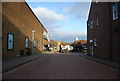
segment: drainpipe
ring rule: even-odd
[[[112,59],[112,43],[113,45],[112,40],[112,22],[113,18],[111,17],[113,17],[112,10],[112,6],[111,8],[112,3],[109,2],[108,4],[109,10],[109,14],[110,12],[109,17],[109,28],[108,26],[109,29],[109,33],[110,31],[109,36],[109,44],[110,46],[109,51],[109,56],[111,61]]]
[[[34,36],[35,30],[33,30],[32,33],[32,55],[34,52]]]

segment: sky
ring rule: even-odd
[[[27,2],[27,0],[26,1],[32,10],[40,21],[49,32],[50,34],[50,38],[51,40],[69,42],[74,42],[76,38],[77,36],[79,40],[86,40],[87,38],[87,23],[88,15],[90,7],[91,2]]]

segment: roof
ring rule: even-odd
[[[60,45],[65,46],[67,45],[63,43]]]
[[[75,46],[81,46],[87,43],[87,40],[78,40],[74,42],[70,45]]]

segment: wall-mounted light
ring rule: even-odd
[[[36,30],[31,31],[34,33],[35,31]]]

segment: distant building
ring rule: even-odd
[[[86,48],[87,43],[86,45],[87,41],[87,40],[78,40],[76,41],[71,44],[73,47],[73,52],[83,52],[84,48]]]
[[[69,51],[72,51],[73,50],[73,46],[69,45],[70,44],[64,43],[62,42],[60,46],[59,47],[59,52],[65,53]]]
[[[50,50],[53,51],[55,51],[53,50],[57,48],[57,43],[53,40],[50,40]]]
[[[58,51],[60,48],[61,43],[62,45],[62,41],[55,41],[57,43],[57,47],[56,47]]]
[[[66,45],[67,51],[72,51],[73,50],[73,46],[69,45]]]
[[[94,56],[98,57],[112,60],[116,61],[120,61],[120,46],[119,48],[120,42],[120,1],[118,2],[98,2],[98,0],[95,1],[97,2],[92,2],[89,14],[89,17],[87,23],[87,32],[88,48],[88,55]]]
[[[50,40],[50,49],[52,49],[54,51],[59,51],[61,43],[63,42],[59,41]]]
[[[60,47],[63,51],[64,50],[66,49],[68,51],[74,50],[73,49],[73,48],[70,44],[66,43],[64,43],[61,41],[55,41],[51,40],[50,45],[50,49],[55,50],[53,51],[57,50],[55,51],[60,51]]]

